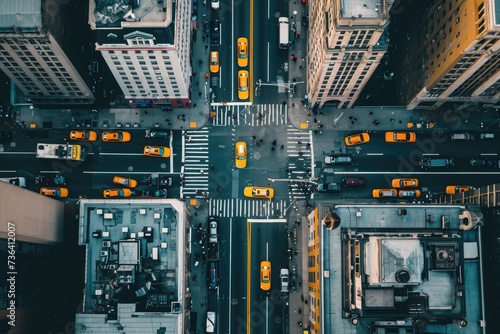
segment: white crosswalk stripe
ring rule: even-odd
[[[183,182],[181,188],[181,197],[191,197],[203,198],[205,192],[208,197],[209,181],[209,164],[208,129],[206,127],[196,130],[187,130],[183,132],[183,165],[181,168],[181,174],[183,178]]]
[[[216,116],[212,120],[212,124],[215,126],[225,126],[244,125],[253,126],[276,125],[283,125],[288,124],[287,117],[287,106],[280,104],[247,105],[230,105],[232,104],[224,105],[219,104],[217,105],[212,105],[212,109],[216,111]]]
[[[258,217],[260,218],[265,217],[273,217],[283,215],[288,207],[287,201],[283,200],[275,201],[271,201],[259,199],[238,199],[235,198],[231,199],[211,199],[209,205],[209,215],[212,215],[222,217],[245,217],[249,218]]]
[[[287,143],[286,147],[288,156],[290,157],[288,165],[288,178],[294,180],[306,180],[313,176],[314,169],[312,165],[314,159],[312,155],[312,131],[306,131],[297,129],[291,126],[287,126]],[[291,182],[289,186],[289,194],[290,200],[297,199],[305,199],[306,197],[304,191],[305,187],[309,186],[309,183]]]

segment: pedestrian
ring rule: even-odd
[[[300,141],[298,141],[298,145],[301,145],[303,143]]]
[[[150,113],[148,111],[144,111],[145,115],[148,115]]]
[[[200,81],[197,81],[196,84],[198,87],[200,85]]]
[[[202,92],[200,92],[198,94],[200,98],[202,96]]]
[[[204,35],[202,38],[203,43],[204,42],[205,42],[206,39]]]
[[[393,123],[394,121],[393,117],[392,119],[391,117],[390,122]]]
[[[292,107],[295,107],[295,103],[292,103]]]
[[[254,140],[256,139],[256,136],[251,136],[251,139]]]
[[[373,115],[373,114],[372,110],[369,114],[369,115]]]
[[[282,151],[284,149],[284,145],[281,145],[280,148]]]
[[[195,102],[193,105],[193,108],[196,108],[197,104]]]
[[[208,45],[205,45],[205,49],[208,50]]]
[[[301,65],[300,64],[299,69],[303,69],[304,67],[305,66]]]
[[[283,101],[282,104],[284,106],[288,103],[285,101]]]
[[[317,118],[314,118],[313,122],[316,123],[318,122]]]

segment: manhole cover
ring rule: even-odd
[[[280,323],[282,322],[282,318],[280,316],[276,316],[275,319],[275,323],[279,324]]]
[[[258,152],[254,154],[254,159],[259,160],[261,158],[261,154]]]

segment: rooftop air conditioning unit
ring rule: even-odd
[[[103,209],[96,209],[96,214],[98,215],[102,215],[103,213]]]
[[[114,216],[113,213],[104,213],[104,219],[113,219]]]
[[[146,214],[146,209],[139,209],[139,214],[144,215]]]

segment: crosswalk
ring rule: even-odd
[[[193,197],[201,198],[208,195],[209,183],[209,133],[208,128],[205,127],[197,130],[189,130],[183,131],[182,153],[183,161],[182,159],[183,164],[181,168],[181,176],[183,179],[180,192],[182,198],[188,197],[192,198]]]
[[[225,126],[244,125],[253,126],[276,125],[283,125],[287,124],[287,106],[280,104],[245,105],[237,104],[225,105],[219,104],[215,104],[211,106],[216,113],[212,120],[212,125],[217,126]]]
[[[275,217],[284,215],[286,210],[290,207],[286,200],[271,201],[259,199],[239,199],[233,198],[231,199],[211,199],[209,202],[209,215],[215,215],[221,217],[245,217],[249,218],[258,217]]]
[[[288,178],[292,180],[307,180],[314,177],[314,168],[313,164],[314,160],[313,150],[312,131],[299,130],[289,125],[287,127],[287,153],[289,157],[288,168]],[[305,199],[306,197],[305,193],[310,184],[309,182],[296,181],[289,184],[289,194],[290,200],[297,199]]]

